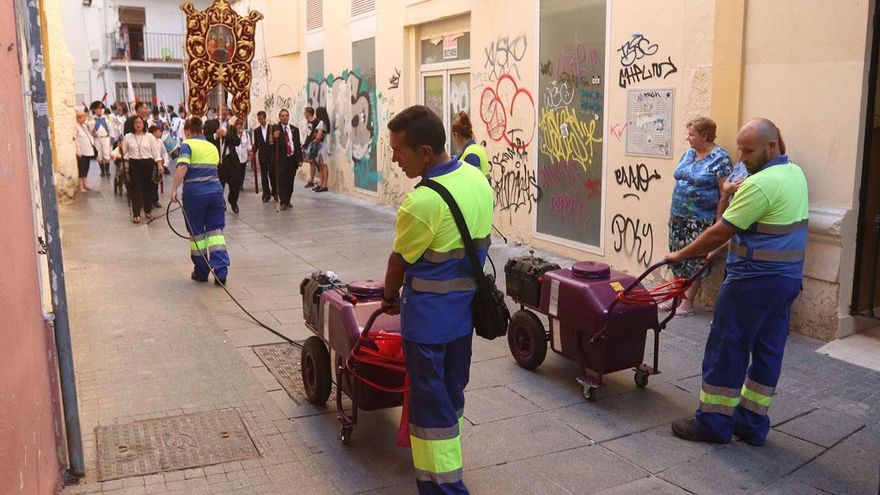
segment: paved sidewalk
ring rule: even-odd
[[[335,407],[315,408],[293,402],[253,352],[252,346],[282,341],[250,322],[217,286],[191,282],[187,242],[174,236],[162,220],[149,226],[130,224],[124,199],[113,196],[111,182],[92,175],[89,182],[96,190],[61,208],[63,239],[87,474],[81,484],[65,488],[62,494],[95,493],[399,494],[415,492],[409,451],[394,447],[400,409],[362,414],[350,446],[339,443]],[[790,337],[777,397],[771,411],[774,427],[767,445],[758,449],[739,442],[723,446],[686,443],[671,437],[669,423],[692,413],[698,401],[702,352],[711,315],[704,313],[674,321],[661,337],[661,375],[653,377],[647,390],[635,389],[630,371],[610,375],[594,401],[586,403],[575,380],[575,365],[551,352],[542,366],[532,373],[516,366],[504,340],[476,340],[463,432],[466,483],[474,494],[695,493],[877,494],[880,471],[880,373],[816,354],[821,343],[795,334]],[[305,339],[309,334],[302,321],[299,281],[314,270],[334,270],[344,280],[382,277],[393,233],[393,211],[330,193],[316,194],[296,184],[292,211],[278,213],[251,191],[242,192],[240,215],[227,214],[227,239],[232,264],[228,284],[248,310],[292,339]],[[97,482],[95,427],[228,407],[239,409],[262,455],[256,459],[105,482]],[[497,238],[491,252],[500,270],[508,256],[526,254],[526,247],[505,246]],[[182,218],[176,213],[173,220],[182,230]]]

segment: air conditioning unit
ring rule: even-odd
[[[98,62],[100,57],[100,53],[98,49],[91,49],[90,52],[90,57],[92,62]],[[85,0],[83,1],[87,1],[89,0]]]
[[[86,6],[91,6],[92,0],[83,0],[83,5]]]

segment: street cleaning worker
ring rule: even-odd
[[[383,304],[393,315],[400,311],[404,353],[409,381],[409,431],[418,492],[422,494],[468,494],[462,479],[461,422],[464,408],[464,389],[469,379],[474,324],[472,307],[476,285],[472,267],[458,229],[446,203],[436,192],[426,187],[418,187],[408,193],[398,211],[396,222],[396,234],[386,273]],[[477,256],[482,268],[487,256],[492,225],[493,191],[480,170],[450,157],[445,150],[446,134],[441,119],[426,106],[413,106],[402,111],[388,123],[392,158],[409,178],[421,177],[422,181],[433,180],[448,188],[458,205],[477,248]],[[403,286],[402,302],[398,295]]]
[[[768,412],[780,374],[792,303],[801,291],[809,211],[807,181],[801,169],[783,154],[779,128],[767,119],[755,119],[746,124],[737,134],[737,145],[743,162],[751,175],[743,181],[721,219],[687,246],[666,256],[666,261],[675,262],[711,252],[730,240],[726,277],[717,297],[713,319],[704,354],[700,403],[694,417],[676,421],[671,425],[674,435],[685,440],[720,443],[729,443],[733,434],[752,445],[764,445],[770,428]]]
[[[461,111],[453,122],[452,127],[452,137],[458,147],[462,150],[459,158],[463,161],[478,168],[486,177],[490,177],[490,166],[487,151],[480,145],[475,142],[472,125],[468,113]]]
[[[190,253],[194,268],[190,278],[199,282],[207,282],[210,270],[205,258],[210,259],[210,265],[214,270],[216,284],[226,284],[229,262],[223,230],[225,226],[225,202],[223,196],[223,188],[218,177],[218,167],[220,160],[218,149],[204,137],[202,121],[196,116],[186,121],[184,128],[185,139],[180,147],[171,195],[171,202],[177,202],[177,189],[183,183],[183,202],[182,207],[187,220],[187,226],[191,234]]]

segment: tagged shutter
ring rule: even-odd
[[[351,17],[355,17],[364,14],[370,13],[375,11],[375,0],[351,0]]]
[[[306,9],[306,31],[322,28],[323,26],[323,0],[307,0]]]

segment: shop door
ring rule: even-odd
[[[430,108],[443,120],[447,133],[447,151],[454,155],[459,155],[461,150],[452,139],[452,124],[459,112],[463,111],[470,114],[470,73],[465,69],[450,69],[435,71],[423,71],[421,84],[422,104]]]
[[[880,254],[880,97],[880,54],[878,48],[880,44],[880,28],[878,28],[878,13],[875,6],[872,60],[870,70],[871,86],[868,97],[868,109],[866,121],[865,149],[860,196],[860,207],[857,242],[856,262],[852,308],[853,314],[864,314],[874,317],[880,317]]]

